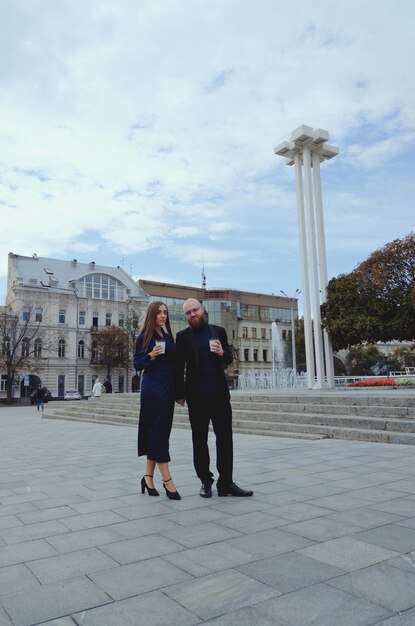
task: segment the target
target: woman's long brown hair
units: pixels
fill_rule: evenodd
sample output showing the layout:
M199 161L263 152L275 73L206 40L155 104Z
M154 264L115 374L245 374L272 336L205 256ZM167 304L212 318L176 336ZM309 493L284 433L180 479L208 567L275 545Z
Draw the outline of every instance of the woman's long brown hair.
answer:
M144 322L141 328L140 332L144 333L143 344L143 350L146 351L153 335L156 327L156 320L159 309L161 305L166 306L167 312L167 316L165 324L165 328L173 341L173 336L170 324L168 309L164 302L156 301L149 304Z

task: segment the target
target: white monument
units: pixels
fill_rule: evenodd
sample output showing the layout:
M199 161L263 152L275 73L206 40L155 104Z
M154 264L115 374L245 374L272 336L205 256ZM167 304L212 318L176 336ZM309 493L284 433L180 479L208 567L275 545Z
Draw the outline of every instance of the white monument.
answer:
M274 154L285 157L288 165L295 165L300 251L300 259L304 314L304 325L307 371L307 386L311 389L334 388L333 353L331 339L326 330L322 332L320 306L326 300L328 283L320 169L320 163L336 156L339 152L338 148L326 144L329 136L327 131L302 125L291 133L289 141L285 141L275 147Z

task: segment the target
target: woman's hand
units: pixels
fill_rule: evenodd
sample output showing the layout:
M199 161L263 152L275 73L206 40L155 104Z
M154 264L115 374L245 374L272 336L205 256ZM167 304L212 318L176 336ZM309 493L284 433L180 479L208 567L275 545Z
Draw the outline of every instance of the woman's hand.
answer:
M155 360L156 357L160 354L164 353L164 349L162 345L156 344L152 350L149 354L151 360Z

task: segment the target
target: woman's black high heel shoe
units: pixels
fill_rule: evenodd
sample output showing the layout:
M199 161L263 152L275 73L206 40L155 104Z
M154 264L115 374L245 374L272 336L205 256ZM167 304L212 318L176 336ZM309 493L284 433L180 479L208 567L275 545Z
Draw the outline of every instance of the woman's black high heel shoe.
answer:
M181 500L181 497L178 491L177 490L173 492L169 491L164 484L172 480L171 476L168 480L163 480L163 485L166 492L167 497L172 500Z
M146 489L147 489L148 495L151 496L159 496L159 492L154 488L150 488L147 484L145 478L146 476L149 477L153 478L153 476L149 475L144 475L142 479L141 480L141 493L144 494Z

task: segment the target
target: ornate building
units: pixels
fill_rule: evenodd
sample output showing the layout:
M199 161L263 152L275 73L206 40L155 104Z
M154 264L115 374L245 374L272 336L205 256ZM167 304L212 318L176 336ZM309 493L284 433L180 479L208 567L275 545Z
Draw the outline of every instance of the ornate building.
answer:
M19 349L34 351L34 357L27 366L27 371L21 371L14 396L26 397L39 383L46 386L54 397L63 397L66 390L77 389L83 395L90 395L93 383L98 376L103 377L106 372L105 366L91 349L92 333L113 325L123 327L134 317L142 321L148 302L148 296L121 267L100 266L93 263L80 263L76 260L68 261L44 258L35 255L28 257L10 253L8 265L8 281L6 305L23 325L29 320L31 325L39 324L39 329L31 348L23 341ZM127 391L131 389L131 379L134 374L132 367L114 369L111 376L114 391ZM2 397L5 389L4 371L2 372Z

